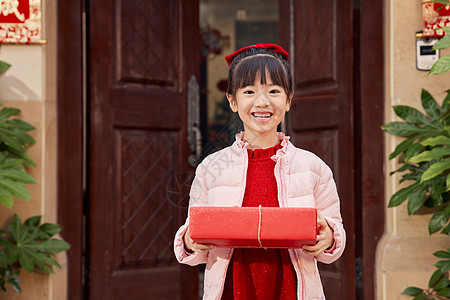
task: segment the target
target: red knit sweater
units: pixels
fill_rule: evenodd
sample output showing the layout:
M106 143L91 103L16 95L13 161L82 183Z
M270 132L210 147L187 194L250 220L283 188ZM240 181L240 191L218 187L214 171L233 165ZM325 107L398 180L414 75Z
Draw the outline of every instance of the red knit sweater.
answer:
M246 300L250 299L261 300L292 300L297 298L296 294L297 284L295 271L289 257L289 252L285 249L254 249L236 248L227 271L227 275L222 299ZM264 149L248 150L249 159L246 188L242 207L254 207L260 205L266 207L278 207L277 185L274 173L275 162L271 158L281 146L279 144L272 148Z

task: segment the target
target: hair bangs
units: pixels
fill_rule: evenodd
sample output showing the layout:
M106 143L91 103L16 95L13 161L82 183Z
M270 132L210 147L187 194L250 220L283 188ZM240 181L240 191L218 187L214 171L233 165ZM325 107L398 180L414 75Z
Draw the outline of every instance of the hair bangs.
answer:
M285 91L288 96L292 91L292 84L289 79L291 75L287 73L286 68L280 60L275 57L267 55L255 55L242 60L236 68L233 78L234 78L234 82L232 82L230 87L233 95L237 89L243 88L254 84L257 79L260 79L261 84L266 84L269 78L273 84L281 86Z

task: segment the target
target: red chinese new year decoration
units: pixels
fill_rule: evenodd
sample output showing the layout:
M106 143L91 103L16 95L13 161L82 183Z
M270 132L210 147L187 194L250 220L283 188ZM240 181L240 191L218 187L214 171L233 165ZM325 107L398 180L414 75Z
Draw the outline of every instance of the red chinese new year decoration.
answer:
M0 43L41 43L41 0L0 0Z
M423 15L424 23L423 33L423 37L442 37L446 33L438 28L450 27L450 0L448 4L432 2L426 0L422 2Z

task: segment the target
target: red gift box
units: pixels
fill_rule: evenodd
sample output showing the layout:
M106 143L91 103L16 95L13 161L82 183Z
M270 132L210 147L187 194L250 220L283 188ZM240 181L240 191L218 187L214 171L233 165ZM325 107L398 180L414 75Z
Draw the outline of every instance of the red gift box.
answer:
M189 228L190 236L195 242L203 244L212 244L216 246L233 247L272 248L300 248L306 244L315 244L317 232L317 213L315 208L290 208L268 207L190 207L190 221Z

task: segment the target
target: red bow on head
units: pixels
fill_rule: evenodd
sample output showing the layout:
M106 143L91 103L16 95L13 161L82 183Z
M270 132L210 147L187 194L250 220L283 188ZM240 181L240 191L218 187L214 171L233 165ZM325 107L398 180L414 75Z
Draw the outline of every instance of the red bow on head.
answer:
M236 56L245 51L252 48L263 48L279 54L287 61L288 61L289 57L289 53L284 50L283 48L278 45L274 44L257 44L245 47L244 47L229 55L225 57L225 59L230 67L231 63Z

